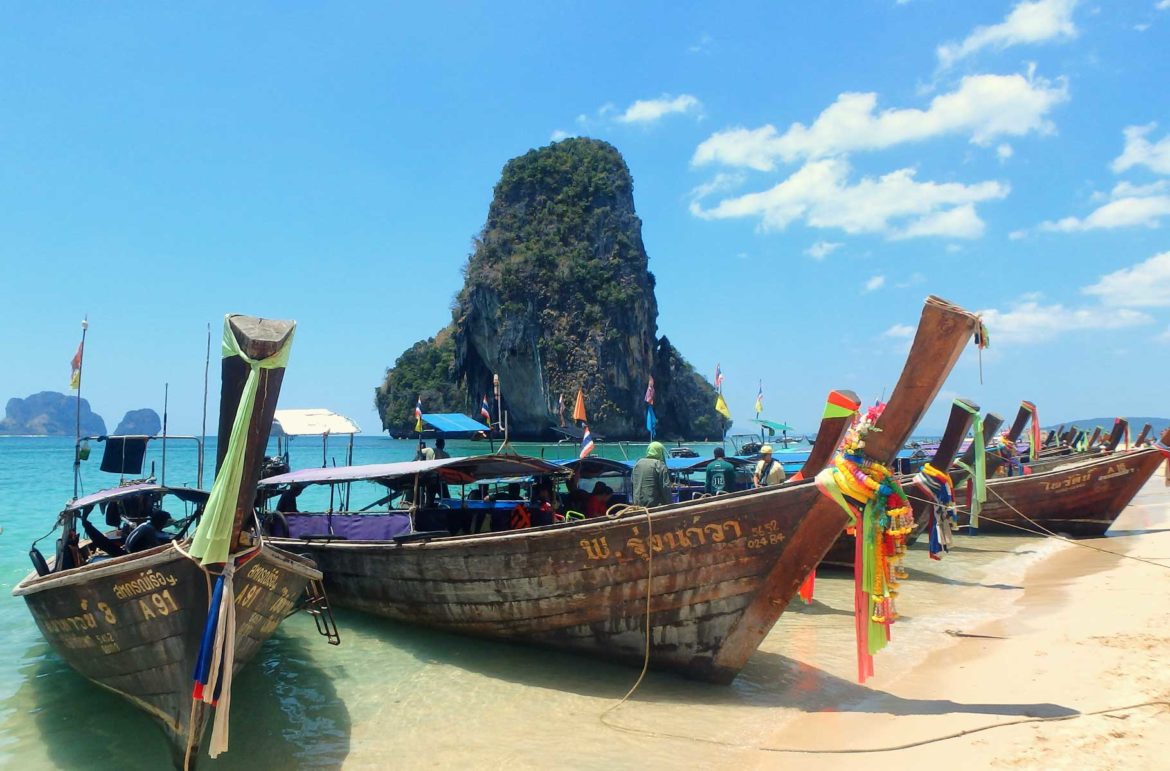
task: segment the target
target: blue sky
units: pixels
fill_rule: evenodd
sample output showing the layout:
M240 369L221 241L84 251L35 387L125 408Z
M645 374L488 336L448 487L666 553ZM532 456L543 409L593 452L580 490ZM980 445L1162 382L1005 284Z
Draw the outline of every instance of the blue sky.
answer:
M502 166L511 158L570 134L604 138L626 157L657 291L660 329L709 378L720 362L731 412L747 419L762 379L767 416L812 429L829 388L853 388L868 401L893 387L923 297L933 292L984 314L993 343L981 360L965 354L944 390L1010 415L1022 398L1035 401L1045 422L1107 414L1170 415L1161 383L1170 368L1170 0L979 2L863 0L852 3L668 3L428 4L426 9L360 3L211 6L3 4L0 31L0 250L4 290L0 398L65 388L83 314L91 319L83 393L112 427L126 409L160 405L168 381L173 429L198 430L207 323L216 337L226 311L295 318L301 323L282 399L284 407L333 407L378 430L371 393L398 353L442 327ZM928 414L926 428L942 425L945 402Z

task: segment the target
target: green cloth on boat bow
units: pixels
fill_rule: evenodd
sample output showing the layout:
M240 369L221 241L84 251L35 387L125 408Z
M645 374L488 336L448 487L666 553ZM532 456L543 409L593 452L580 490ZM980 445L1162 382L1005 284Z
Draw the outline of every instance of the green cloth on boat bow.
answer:
M958 405L973 415L972 429L973 433L973 445L975 449L973 469L962 461L956 461L955 465L968 472L973 487L970 505L969 526L971 533L977 531L982 503L986 500L985 480L986 476L986 453L985 440L983 434L983 419L977 410L972 409L960 400L955 400L954 404Z
M223 464L217 474L190 548L190 554L205 565L226 562L231 549L235 518L235 509L241 487L248 429L254 410L261 369L274 369L286 367L295 329L290 331L282 347L273 355L262 360L252 360L242 351L230 326L229 317L225 317L222 351L222 358L238 357L248 364L250 369L240 398Z

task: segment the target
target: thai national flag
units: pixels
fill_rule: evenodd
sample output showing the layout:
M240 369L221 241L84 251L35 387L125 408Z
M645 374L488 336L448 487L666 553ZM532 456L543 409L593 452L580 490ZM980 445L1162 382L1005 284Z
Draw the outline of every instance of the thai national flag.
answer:
M416 423L415 424L415 431L421 433L423 426L423 420L422 415L423 415L421 403L421 394L416 401L416 406L414 411Z
M481 403L480 414L490 426L491 420L491 416L488 401L486 395L482 397Z
M594 442L590 431L587 425L584 428L579 458L584 458L590 454L594 448Z
M647 389L645 393L645 402L650 405L653 405L655 401L655 391L654 380L652 376L650 376Z
M724 377L721 371L720 363L717 363L714 379L714 384L717 389L721 389L723 382Z

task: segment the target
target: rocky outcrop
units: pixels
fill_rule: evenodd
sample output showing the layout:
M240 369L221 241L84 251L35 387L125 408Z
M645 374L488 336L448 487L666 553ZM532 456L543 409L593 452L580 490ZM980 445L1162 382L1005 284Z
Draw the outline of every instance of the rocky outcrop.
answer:
M146 409L132 410L127 412L119 423L114 433L118 435L133 435L156 436L162 429L160 416L153 409L145 408Z
M715 392L665 339L657 337L657 305L627 167L617 149L602 141L574 138L526 154L505 165L454 307L452 324L432 340L417 344L395 363L375 396L385 427L393 431L413 423L411 416L417 394L424 394L424 411L453 411L476 414L481 396L492 392L492 374L499 374L502 397L514 436L542 437L556 421L556 403L563 394L568 418L578 389L583 390L591 429L612 439L647 439L644 396L650 375L655 377L659 436L666 438L720 437L723 419L714 411ZM444 384L455 384L455 392L442 393Z
M0 420L0 434L17 435L74 435L77 423L77 400L75 396L49 391L34 394L26 398L12 398L7 402L5 419ZM80 430L82 435L104 435L106 431L104 420L92 411L87 400L80 399Z

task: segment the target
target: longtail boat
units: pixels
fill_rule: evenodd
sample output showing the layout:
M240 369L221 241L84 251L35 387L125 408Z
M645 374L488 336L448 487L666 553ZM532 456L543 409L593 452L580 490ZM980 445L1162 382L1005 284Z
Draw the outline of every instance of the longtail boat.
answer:
M228 315L225 326L217 473L211 493L143 483L112 489L71 501L58 518L62 531L55 560L33 559L37 569L14 588L13 594L24 598L35 622L54 651L81 675L127 699L155 719L167 734L177 767L194 768L213 702L218 702L210 750L214 755L225 749L232 674L245 666L295 606L309 583L322 577L310 561L253 539L243 524L252 513L256 486L295 324ZM193 539L111 557L100 552L98 543L116 554L132 543L79 538L85 516L97 508L107 513L154 510L167 495L198 505L199 523Z
M949 468L974 418L980 407L965 399L956 399L952 406L945 431L928 465L933 469L944 470ZM927 477L928 473L924 466L924 471L914 475L904 477L899 481L907 493L914 513L915 532L905 540L908 546L929 526L939 493ZM834 568L854 569L856 548L854 534L842 533L822 561L823 566Z
M334 537L279 540L286 547L311 556L323 570L332 603L394 619L463 634L540 645L637 665L648 655L651 666L714 682L729 683L746 663L849 519L841 507L811 484L767 487L666 505L649 510L630 508L619 516L501 532L457 536L422 532L391 540L345 540ZM975 316L933 296L927 299L908 360L865 453L880 463L889 463L917 424L979 323ZM427 512L410 510L412 522Z
M1102 536L1160 465L1166 455L1156 445L1126 451L1092 456L1081 459L1075 456L1049 470L1012 477L987 480L986 499L981 508L977 526L980 531L1011 533L1040 533L1049 532L1082 537ZM1170 428L1162 437L1163 446L1170 441Z

